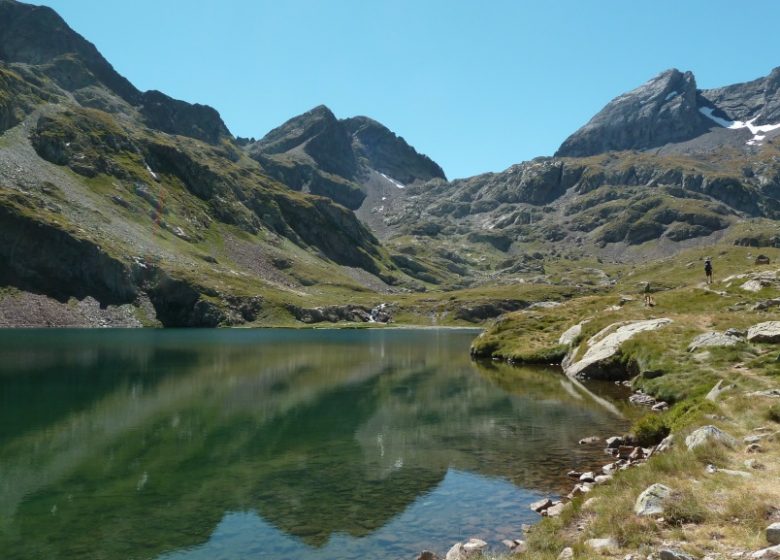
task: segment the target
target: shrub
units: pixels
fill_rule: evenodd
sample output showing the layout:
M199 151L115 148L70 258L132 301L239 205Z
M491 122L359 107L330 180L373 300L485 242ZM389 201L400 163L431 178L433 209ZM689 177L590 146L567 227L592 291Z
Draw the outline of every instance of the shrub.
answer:
M780 423L780 404L773 404L768 410L766 414L767 418L773 422Z
M652 413L643 417L636 422L632 428L632 432L636 439L638 444L644 447L648 447L660 443L671 431L669 425L667 424L665 416Z

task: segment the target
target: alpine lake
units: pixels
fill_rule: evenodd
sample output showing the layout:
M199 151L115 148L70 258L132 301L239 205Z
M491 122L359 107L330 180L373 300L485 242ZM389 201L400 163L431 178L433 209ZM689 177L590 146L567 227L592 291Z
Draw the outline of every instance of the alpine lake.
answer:
M601 446L577 445L581 437L613 435L627 429L620 390L614 384L581 384L568 380L558 369L472 362L468 350L476 330L432 329L302 330L0 330L0 555L4 560L67 559L241 560L414 559L424 548L444 554L453 543L478 536L500 551L502 538L522 538L522 525L540 519L528 506L532 501L569 491L565 472L607 462Z

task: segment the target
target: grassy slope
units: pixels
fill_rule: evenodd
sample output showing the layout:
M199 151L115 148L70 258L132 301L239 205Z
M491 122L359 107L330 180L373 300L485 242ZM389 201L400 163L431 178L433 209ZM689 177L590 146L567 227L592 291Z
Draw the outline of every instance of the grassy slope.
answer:
M518 361L557 349L557 338L564 329L586 318L582 339L617 321L669 316L675 323L658 331L638 336L623 347L625 359L634 361L642 372L632 384L674 404L670 411L638 421L637 426L663 425L675 432L678 444L671 452L652 458L644 467L628 470L586 496L599 498L595 504L583 509L583 499L576 499L560 518L545 520L529 533L530 558L556 558L564 546L573 546L579 558L603 557L585 546L586 539L615 536L621 548L609 556L622 558L631 551L647 555L665 542L674 543L698 556L766 547L762 534L770 516L780 504L780 408L776 399L747 397L746 392L780 386L779 345L742 343L734 347L691 353L686 348L695 335L709 330L744 329L753 324L778 318L777 311L751 311L754 302L780 296L777 289L767 288L756 294L739 289L743 281L722 282L728 275L765 269L776 270L780 249L753 249L724 245L715 249L689 251L672 258L625 270L614 289L608 294L572 299L559 308L511 314L488 330L475 344L475 348L495 356ZM747 454L742 443L735 449L713 446L692 454L681 445L683 437L695 427L713 423L740 439L762 426L777 434L762 442L763 453ZM637 497L648 485L661 481L679 493L667 510L663 522L636 517L631 510ZM702 283L702 260L705 255L715 256L716 282L711 292ZM719 379L736 386L713 404L702 399ZM719 473L707 474L704 467L709 464L728 469L751 471L750 479ZM641 284L651 281L657 306L649 309L642 306ZM760 252L769 256L773 264L766 268L753 265L754 256ZM749 470L743 462L754 457L766 466L765 470ZM614 310L623 293L636 298Z

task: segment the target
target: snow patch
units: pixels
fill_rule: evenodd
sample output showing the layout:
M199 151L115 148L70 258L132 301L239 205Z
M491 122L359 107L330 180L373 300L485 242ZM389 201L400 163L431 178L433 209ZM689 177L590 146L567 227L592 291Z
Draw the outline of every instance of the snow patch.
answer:
M676 91L672 91L666 96L665 101L668 101L673 98L679 95L680 94Z
M379 174L391 183L398 188L403 189L405 188L405 185L404 185L398 181L390 177L383 173Z
M151 176L155 181L159 181L159 177L151 168L148 163L144 162L145 164L146 169Z
M759 117L756 117L749 121L731 121L714 115L714 109L710 107L699 107L700 113L722 126L729 129L740 129L747 128L754 136L745 143L751 146L760 145L761 141L765 139L766 135L760 133L766 133L780 128L780 123L776 124L754 125L753 123Z

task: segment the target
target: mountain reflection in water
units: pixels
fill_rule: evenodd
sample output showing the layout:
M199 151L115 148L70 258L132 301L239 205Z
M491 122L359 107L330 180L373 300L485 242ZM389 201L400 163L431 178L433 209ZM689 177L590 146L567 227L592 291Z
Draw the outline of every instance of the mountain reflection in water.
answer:
M552 369L475 364L468 359L468 346L475 333L449 330L296 331L279 330L229 331L0 331L0 547L8 558L96 559L123 558L393 558L409 556L424 547L444 549L457 540L478 535L495 544L503 538L520 536L520 525L538 518L526 505L541 495L563 490L565 471L598 460L600 451L576 445L582 436L612 434L625 426L618 414Z

